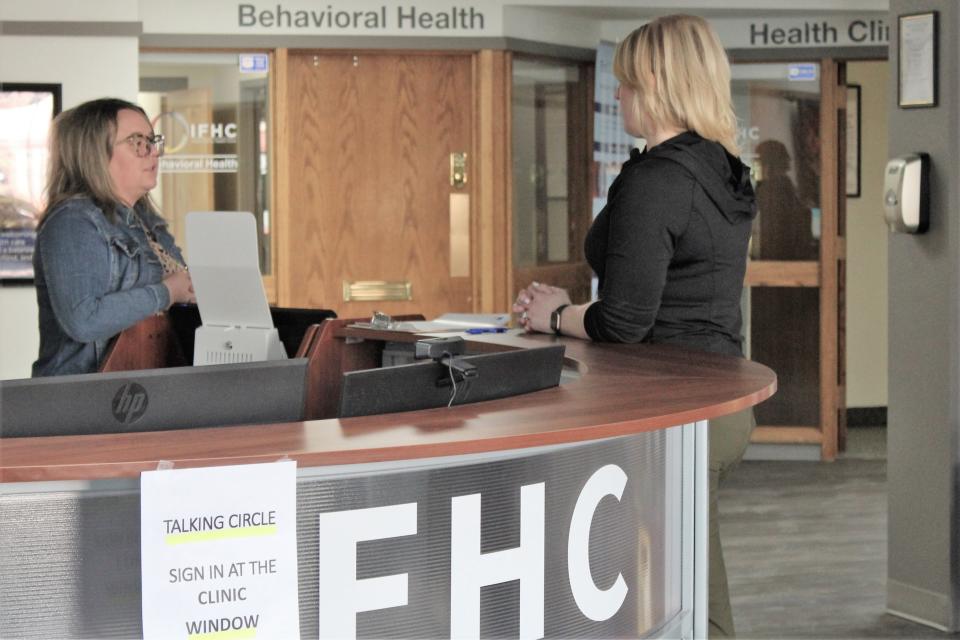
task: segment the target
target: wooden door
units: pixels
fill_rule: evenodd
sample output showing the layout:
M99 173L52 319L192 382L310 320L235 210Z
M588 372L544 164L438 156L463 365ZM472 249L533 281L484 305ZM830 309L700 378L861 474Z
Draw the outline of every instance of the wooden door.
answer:
M471 54L349 53L322 51L296 51L279 57L281 111L279 161L286 160L282 199L287 209L279 232L278 297L281 306L332 308L342 317L368 317L374 309L391 314L422 313L428 318L449 311L473 311L471 252L472 192L473 63ZM451 185L451 157L453 153L467 153L467 183L459 188ZM355 300L366 283L386 282L379 300ZM402 293L406 286L410 299L384 299Z
M758 426L751 441L764 444L819 444L822 460L832 460L843 446L845 434L843 324L844 237L843 220L845 201L844 177L843 112L845 105L842 66L831 59L822 59L817 66L819 74L805 86L779 77L775 69L755 75L759 80L749 81L751 65L741 65L740 80L734 80L734 98L748 124L745 154L754 171L758 208L745 284L749 287L747 322L749 357L774 369L778 376L778 394L755 409ZM774 64L786 70L790 65Z

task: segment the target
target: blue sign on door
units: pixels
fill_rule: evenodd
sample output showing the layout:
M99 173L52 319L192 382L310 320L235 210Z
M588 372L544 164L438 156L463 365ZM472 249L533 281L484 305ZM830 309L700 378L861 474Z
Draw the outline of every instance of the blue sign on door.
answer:
M267 54L241 54L239 57L239 69L241 73L258 73L267 72L269 59Z
M814 63L797 63L788 65L788 79L791 81L815 81L817 78L817 65Z

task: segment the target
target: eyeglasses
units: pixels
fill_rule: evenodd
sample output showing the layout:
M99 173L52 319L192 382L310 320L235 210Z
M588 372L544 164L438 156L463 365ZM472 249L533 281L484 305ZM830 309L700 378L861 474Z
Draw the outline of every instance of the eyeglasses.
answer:
M158 157L163 155L165 138L162 134L158 134L151 136L146 136L140 133L135 133L119 141L115 144L122 142L130 143L133 147L138 157L147 157L155 150Z

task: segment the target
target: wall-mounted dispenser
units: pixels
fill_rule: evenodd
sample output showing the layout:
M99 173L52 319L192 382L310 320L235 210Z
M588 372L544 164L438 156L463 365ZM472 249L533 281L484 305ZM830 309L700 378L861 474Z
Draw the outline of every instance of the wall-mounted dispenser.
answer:
M929 181L930 159L928 154L922 152L893 158L886 164L884 184L884 205L885 219L890 230L894 232L917 234L926 232L929 225Z

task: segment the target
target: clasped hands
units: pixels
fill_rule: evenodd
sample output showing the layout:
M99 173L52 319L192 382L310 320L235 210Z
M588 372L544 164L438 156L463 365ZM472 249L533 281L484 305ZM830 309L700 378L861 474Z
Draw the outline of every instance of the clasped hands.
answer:
M569 295L565 289L535 282L519 292L512 308L513 312L520 314L518 321L527 333L536 332L551 333L550 316L553 311L563 304L572 304Z
M196 303L196 297L189 272L185 271L178 271L164 278L163 283L169 291L170 305L177 303Z

